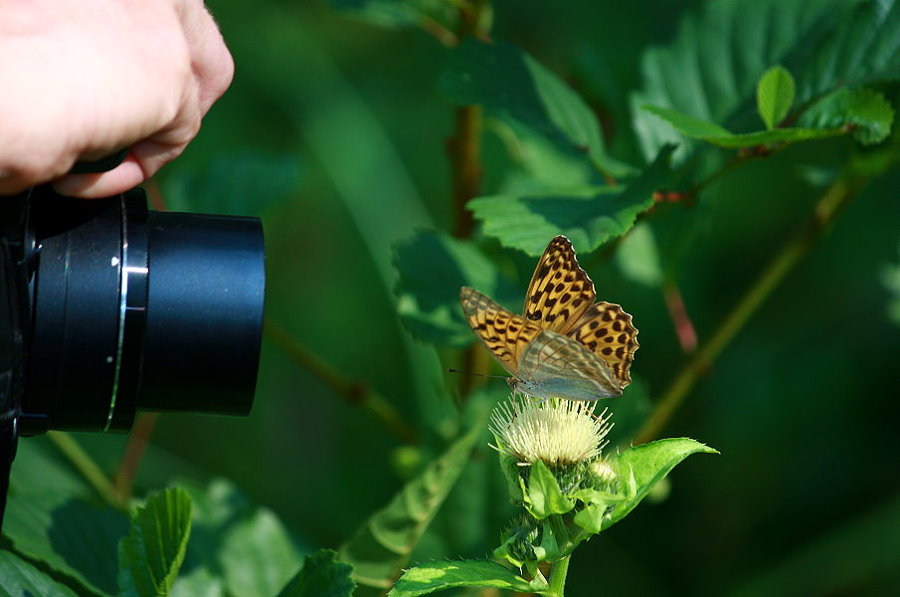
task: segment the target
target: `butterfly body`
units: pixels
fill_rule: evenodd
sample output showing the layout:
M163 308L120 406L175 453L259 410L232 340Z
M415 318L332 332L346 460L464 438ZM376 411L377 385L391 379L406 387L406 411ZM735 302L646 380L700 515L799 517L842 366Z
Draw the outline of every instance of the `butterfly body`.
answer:
M632 318L616 304L597 301L593 283L578 264L570 242L562 235L551 241L538 263L527 292L523 315L514 314L476 290L466 287L461 290L461 304L468 323L499 363L513 376L509 381L511 388L539 399L562 398L573 400L591 400L620 395L630 381L629 367L638 344Z

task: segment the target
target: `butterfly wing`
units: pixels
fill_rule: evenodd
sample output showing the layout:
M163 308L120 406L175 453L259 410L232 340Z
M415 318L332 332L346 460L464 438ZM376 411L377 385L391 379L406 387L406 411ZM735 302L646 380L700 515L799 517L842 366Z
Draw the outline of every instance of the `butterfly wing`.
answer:
M481 293L469 287L462 287L460 295L461 303L467 322L475 333L501 365L513 376L519 376L519 357L529 344L541 331L539 327L526 321L523 317L508 311Z
M637 338L638 331L632 323L632 316L624 311L619 305L602 301L595 304L580 317L568 334L609 365L620 388L624 388L631 382L630 367L639 344Z
M526 293L523 315L528 321L533 322L544 329L562 333L568 332L576 321L589 309L596 299L594 285L587 273L579 266L570 241L564 236L558 236L551 240L536 267Z
M517 388L537 398L562 398L572 400L594 400L605 397L620 396L622 391L610 366L577 340L555 332L544 330L529 343L520 358Z

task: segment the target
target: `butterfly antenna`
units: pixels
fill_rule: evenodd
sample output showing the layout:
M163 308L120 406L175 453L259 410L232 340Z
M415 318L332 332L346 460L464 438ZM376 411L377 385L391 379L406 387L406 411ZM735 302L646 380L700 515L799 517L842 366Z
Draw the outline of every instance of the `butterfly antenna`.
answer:
M506 379L508 376L492 375L484 374L465 371L449 368L447 372L454 373L458 373L462 374L482 377L489 378Z

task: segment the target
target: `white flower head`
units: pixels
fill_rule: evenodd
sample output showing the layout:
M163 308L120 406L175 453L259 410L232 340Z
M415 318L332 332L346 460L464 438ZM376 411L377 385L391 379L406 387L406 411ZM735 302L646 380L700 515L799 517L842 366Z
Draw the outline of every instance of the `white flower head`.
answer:
M592 461L600 455L602 449L607 443L604 438L612 427L606 408L599 416L593 414L594 402L553 399L538 401L520 394L513 394L509 400L498 405L492 413L490 428L498 444L495 448L512 456L522 465L531 464L539 460L549 465L569 465Z

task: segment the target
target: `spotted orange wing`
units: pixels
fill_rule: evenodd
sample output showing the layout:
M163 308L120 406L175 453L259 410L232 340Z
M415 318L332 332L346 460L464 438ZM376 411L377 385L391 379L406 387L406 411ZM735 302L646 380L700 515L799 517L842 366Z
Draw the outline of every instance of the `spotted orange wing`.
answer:
M528 322L521 316L508 311L483 294L469 287L462 287L460 295L461 303L467 322L475 333L501 365L513 376L518 376L520 356L528 345L542 331L538 326Z
M567 334L578 319L589 309L596 299L594 285L587 273L579 266L570 241L564 236L557 236L551 240L538 262L526 293L523 317L547 330Z
M631 315L625 312L619 305L602 301L595 304L580 317L568 334L585 346L610 366L620 388L624 388L631 382L630 367L639 344L637 340L638 331L633 324Z

